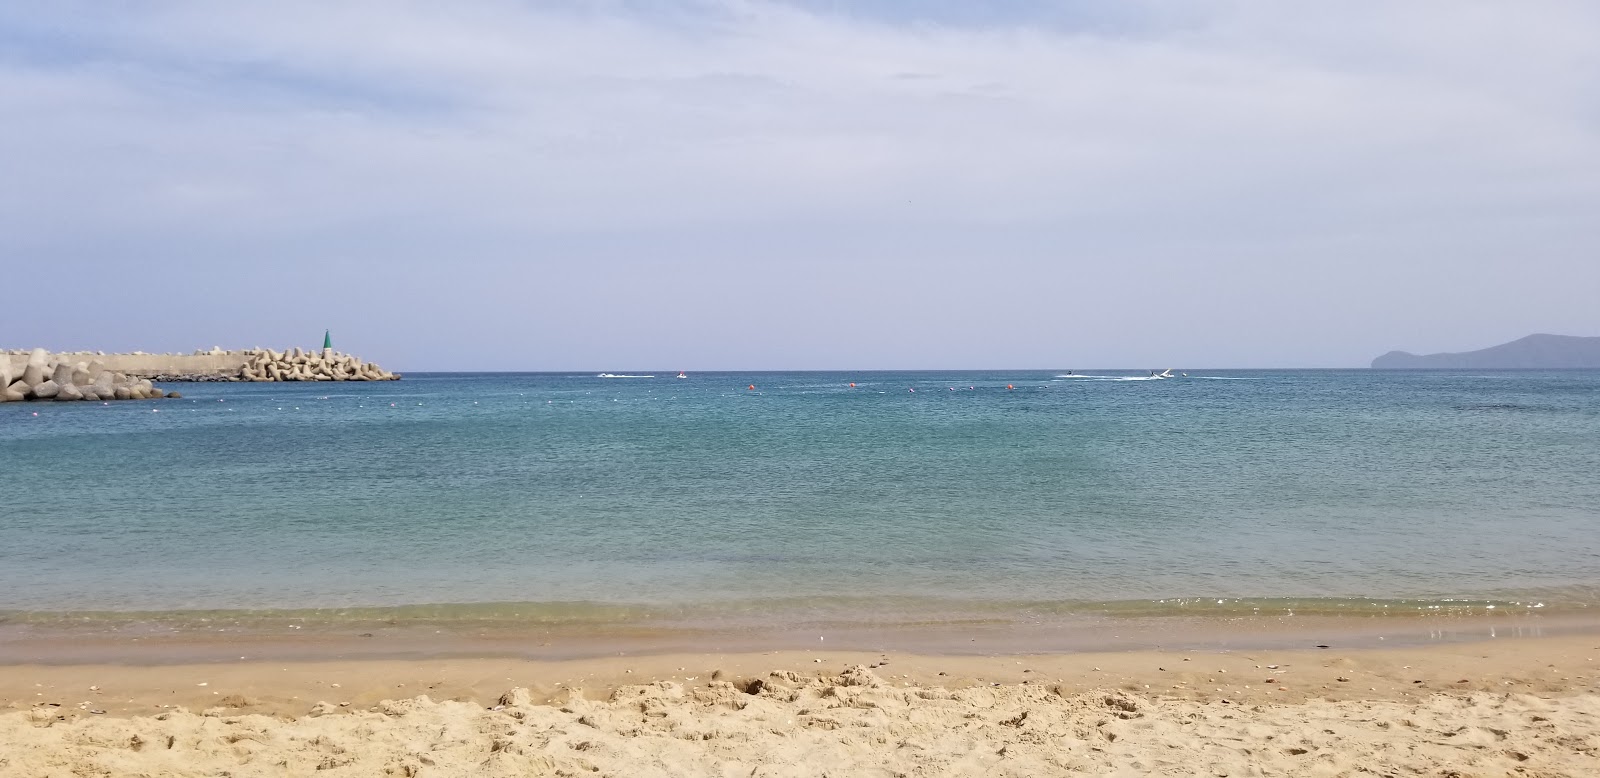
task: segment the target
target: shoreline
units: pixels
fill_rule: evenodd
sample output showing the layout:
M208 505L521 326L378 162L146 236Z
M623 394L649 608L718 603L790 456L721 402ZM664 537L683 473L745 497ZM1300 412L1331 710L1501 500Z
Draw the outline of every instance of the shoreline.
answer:
M292 618L240 623L202 618L179 623L133 619L30 622L0 619L0 667L23 664L95 664L155 665L238 661L238 657L276 661L496 658L559 661L622 655L639 656L712 652L733 654L801 650L887 652L937 656L1037 655L1176 650L1284 650L1322 646L1343 649L1426 647L1490 640L1600 635L1600 614L1479 613L1426 615L1189 617L1058 618L1050 621L965 620L882 624L795 622L783 627L680 627L643 623L528 623L460 620L315 620Z
M1115 772L1190 774L1349 775L1361 764L1386 767L1379 774L1505 774L1520 768L1544 776L1590 775L1600 766L1600 637L1564 636L1382 649L1154 651L978 656L836 651L708 652L563 660L487 659L372 660L163 665L6 665L0 672L0 772L206 775L537 774L804 775L878 773L910 775L1023 775Z
M514 686L528 689L535 701L551 702L577 689L604 697L624 686L660 682L748 681L774 672L816 676L863 664L893 682L946 687L1051 683L1075 694L1103 687L1205 700L1220 696L1234 700L1407 699L1443 691L1522 692L1548 694L1600 692L1600 635L1565 635L1380 648L1289 648L1185 649L1065 653L964 655L850 650L705 651L551 659L505 657L339 658L300 661L237 657L231 662L136 664L105 662L62 664L0 663L0 709L30 707L41 701L77 704L92 697L111 715L184 707L213 707L219 697L243 693L256 711L289 716L329 695L357 706L423 693L453 699L488 701Z

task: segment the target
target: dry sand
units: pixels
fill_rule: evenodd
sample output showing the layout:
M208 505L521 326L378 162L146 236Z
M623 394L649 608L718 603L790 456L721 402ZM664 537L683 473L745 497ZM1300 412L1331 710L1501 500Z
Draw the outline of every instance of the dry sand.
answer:
M970 657L794 652L606 658L560 662L499 659L215 664L131 667L104 665L0 666L0 732L0 776L500 775L723 776L1163 775L1600 776L1600 638L1586 636L1440 645L1400 650L1177 652Z

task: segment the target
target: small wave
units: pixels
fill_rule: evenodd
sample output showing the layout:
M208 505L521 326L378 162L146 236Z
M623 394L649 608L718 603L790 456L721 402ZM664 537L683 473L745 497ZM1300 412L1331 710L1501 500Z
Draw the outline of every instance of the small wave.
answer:
M1547 413L1561 413L1578 412L1582 409L1575 407L1565 407L1552 405L1511 403L1505 402L1492 402L1488 403L1465 404L1455 406L1457 410L1475 412L1524 412Z
M1168 376L1122 376L1079 374L1064 374L1054 376L1055 379L1068 380L1072 379L1102 381L1142 381L1191 378L1197 380L1214 380L1241 381L1264 380L1259 377L1211 376L1190 376L1183 374Z

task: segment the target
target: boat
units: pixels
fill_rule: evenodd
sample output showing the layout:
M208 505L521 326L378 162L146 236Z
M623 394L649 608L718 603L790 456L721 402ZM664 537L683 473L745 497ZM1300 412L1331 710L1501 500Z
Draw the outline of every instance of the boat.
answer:
M686 379L687 375L681 370L676 376L677 379Z

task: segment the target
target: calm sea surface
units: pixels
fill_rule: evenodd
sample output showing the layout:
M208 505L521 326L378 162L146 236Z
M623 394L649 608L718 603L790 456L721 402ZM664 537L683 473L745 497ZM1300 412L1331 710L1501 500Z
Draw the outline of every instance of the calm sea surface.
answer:
M66 612L365 608L517 620L692 620L760 625L797 614L884 622L1173 610L1501 608L1575 611L1600 603L1600 372L1197 371L1168 381L1102 371L1098 377L1019 372L657 374L652 379L545 374L414 374L395 384L181 384L182 401L0 405L0 609L19 619Z

